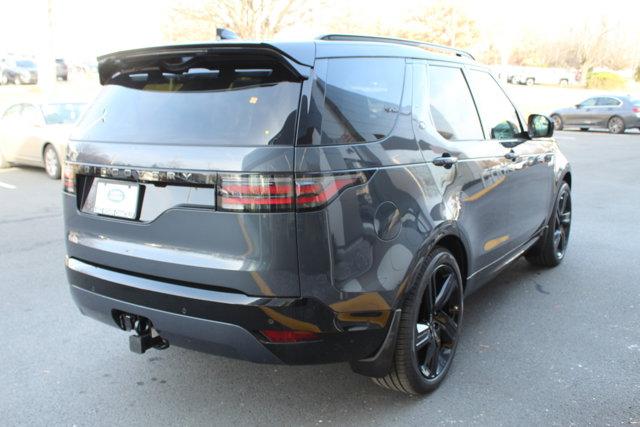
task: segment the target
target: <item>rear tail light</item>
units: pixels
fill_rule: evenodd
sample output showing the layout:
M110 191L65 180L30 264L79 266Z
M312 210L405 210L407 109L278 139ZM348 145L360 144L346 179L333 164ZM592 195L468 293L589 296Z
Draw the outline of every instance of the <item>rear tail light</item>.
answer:
M319 340L319 335L314 332L305 331L287 330L261 330L260 333L267 338L270 342L277 343L291 343L309 341L315 341Z
M640 113L640 106L634 106L632 110L635 113Z
M263 174L221 174L218 185L217 196L217 209L223 211L268 212L289 211L293 208L294 198L293 180L291 176L283 176Z
M365 183L368 179L368 175L364 172L350 172L329 175L299 176L295 180L289 175L263 174L220 174L218 183L217 198L217 209L221 211L252 212L283 212L297 210L301 211L317 209L328 204L347 188Z
M346 188L365 183L368 179L367 175L363 172L352 172L339 174L312 176L302 177L296 178L296 207L300 210L307 210L319 208L329 203L339 195Z
M73 165L65 164L64 168L63 179L63 183L65 193L76 194L76 181L75 168Z

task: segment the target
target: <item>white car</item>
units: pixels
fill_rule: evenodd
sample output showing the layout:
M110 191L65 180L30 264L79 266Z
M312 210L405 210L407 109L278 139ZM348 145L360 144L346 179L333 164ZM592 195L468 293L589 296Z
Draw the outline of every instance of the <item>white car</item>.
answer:
M10 164L19 164L43 167L51 179L59 179L61 174L61 161L64 157L69 132L85 108L85 104L79 103L51 102L53 103L23 103L15 104L6 109L0 119L0 167L6 167Z

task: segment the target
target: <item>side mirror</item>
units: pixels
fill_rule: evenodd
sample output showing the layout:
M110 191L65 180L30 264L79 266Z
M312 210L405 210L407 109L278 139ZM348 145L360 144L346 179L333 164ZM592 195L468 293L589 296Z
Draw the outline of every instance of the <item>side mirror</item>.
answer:
M581 104L577 104L576 103L575 108L579 109L583 106Z
M528 117L528 134L530 139L539 138L548 138L552 136L554 132L554 123L546 116L537 114L533 114Z

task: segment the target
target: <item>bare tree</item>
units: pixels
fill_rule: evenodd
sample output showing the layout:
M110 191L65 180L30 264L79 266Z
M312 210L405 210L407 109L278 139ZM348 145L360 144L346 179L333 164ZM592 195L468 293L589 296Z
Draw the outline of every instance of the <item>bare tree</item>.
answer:
M187 6L183 5L176 6L172 9L169 27L165 29L166 37L173 41L202 40L210 40L215 39L215 27L224 27L234 31L240 38L255 39L271 38L281 31L309 18L311 14L311 3L307 1L282 0L202 0L198 3Z
M458 7L454 4L443 1L438 1L430 6L422 13L410 20L405 28L398 30L400 36L409 38L422 40L460 48L467 49L474 47L479 40L479 30L476 22L465 13L462 8Z

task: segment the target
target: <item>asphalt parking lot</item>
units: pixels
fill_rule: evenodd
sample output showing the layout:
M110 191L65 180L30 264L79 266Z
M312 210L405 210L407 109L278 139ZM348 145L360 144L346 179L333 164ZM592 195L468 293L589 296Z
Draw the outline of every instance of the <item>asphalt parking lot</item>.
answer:
M125 424L238 425L275 424L392 425L474 424L489 425L640 425L640 183L640 134L615 135L593 132L558 132L558 141L573 164L573 225L567 258L561 266L552 270L535 269L522 259L467 301L461 342L450 375L438 391L424 398L411 398L376 387L369 379L352 373L346 364L300 367L257 365L173 348L163 351L151 351L142 356L130 353L126 333L81 316L69 296L63 265L64 251L59 181L50 181L42 170L29 168L0 169L0 330L3 334L0 355L0 423L4 425L102 425Z

